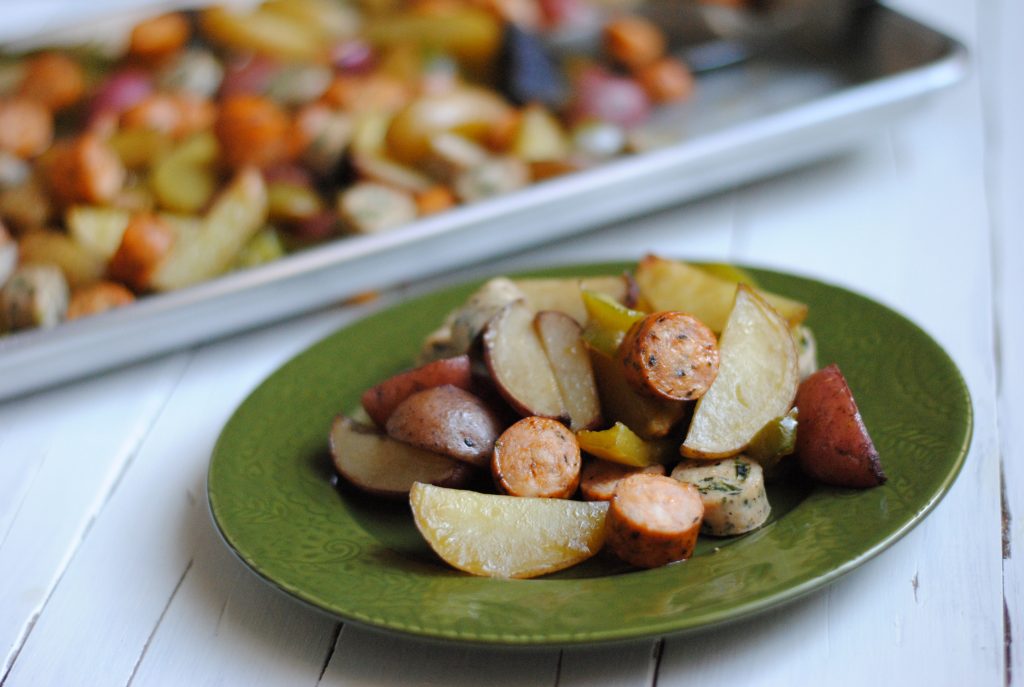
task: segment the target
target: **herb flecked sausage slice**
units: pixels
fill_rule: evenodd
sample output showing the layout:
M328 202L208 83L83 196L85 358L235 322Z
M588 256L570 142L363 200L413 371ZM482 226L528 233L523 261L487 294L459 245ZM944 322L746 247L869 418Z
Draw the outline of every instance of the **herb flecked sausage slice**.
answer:
M698 460L684 460L677 465L670 476L683 482L693 484L699 491L704 504L704 514L702 532L715 536L733 536L753 530L763 525L769 516L771 508L766 494L762 469L759 464L743 456L737 456L716 461Z
M634 324L626 335L619 348L618 355L623 365L627 381L637 392L669 400L686 401L695 400L703 395L711 385L718 373L719 359L717 340L713 332L697 318L687 313L665 311L651 314Z
M689 558L693 553L703 518L704 508L700 493L696 487L665 476L641 473L629 476L619 482L612 498L606 520L606 545L612 553L631 565L643 568L653 568Z
M580 480L581 458L580 449L574 434L560 422L548 418L532 416L518 421L502 433L495 443L492 461L492 473L497 487L506 494L518 496L557 498L569 498L576 490Z

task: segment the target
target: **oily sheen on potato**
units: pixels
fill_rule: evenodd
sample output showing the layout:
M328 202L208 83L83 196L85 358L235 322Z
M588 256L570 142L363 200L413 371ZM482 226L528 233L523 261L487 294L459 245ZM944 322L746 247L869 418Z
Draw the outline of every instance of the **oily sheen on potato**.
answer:
M486 494L416 483L410 491L410 503L416 525L432 549L449 565L474 575L504 578L529 578L558 571L579 563L596 554L604 544L607 503Z
M787 322L768 303L749 287L741 284L737 289L734 306L720 338L720 369L714 382L698 403L685 440L681 448L682 455L693 458L718 458L739 454L767 423L787 413L794 400L799 380L797 351Z

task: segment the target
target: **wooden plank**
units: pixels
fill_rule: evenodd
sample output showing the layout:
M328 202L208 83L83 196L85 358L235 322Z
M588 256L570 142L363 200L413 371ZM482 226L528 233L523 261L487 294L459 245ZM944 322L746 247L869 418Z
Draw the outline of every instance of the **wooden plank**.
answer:
M1002 681L1002 638L998 554L998 471L994 417L991 298L988 276L989 243L979 127L969 123L981 121L977 84L968 84L937 107L893 129L891 151L883 142L843 161L763 183L742 208L743 225L736 257L794 270L853 287L897 308L922 325L953 355L968 381L975 403L975 441L965 470L950 494L926 522L880 558L803 603L754 622L693 641L668 641L659 677L686 674L719 682L739 679L745 684L776 684L785 677L772 668L750 674L747 661L728 662L723 655L706 656L716 641L761 656L760 666L778 651L797 652L783 664L800 667L799 682L858 684L911 680L915 683L962 681L994 685ZM943 131L963 130L957 145L935 146ZM842 666L842 675L831 673L833 666Z
M208 586L209 569L199 546L202 536L210 536L205 503L205 475L210 452L223 423L250 389L294 352L317 339L355 313L328 312L198 350L159 417L101 511L36 621L5 681L6 686L29 684L125 684L140 667L148 644L174 635L173 627L160 632L163 618L175 619L189 610L177 608L179 594ZM313 683L322 666L323 657L300 654L299 659L283 662L300 672L301 681ZM293 628L285 616L305 612L299 607L290 604L267 625L276 633ZM320 653L315 643L331 632L332 622L305 623L314 638L312 653ZM239 654L221 655L224 670L240 670ZM221 612L224 598L202 607L215 616ZM102 397L115 398L120 390L109 388ZM235 621L226 626L247 634ZM161 674L146 667L143 676ZM287 649L291 640L281 639L281 646Z
M1024 4L1011 0L1002 0L993 4L983 20L979 59L982 69L982 86L989 113L988 155L995 234L994 255L998 349L997 385L998 393L998 420L1001 427L1000 451L1002 472L1003 534L1003 579L1005 638L1006 684L1024 684L1024 557L1024 449L1018 438L1024 429L1024 360L1020 354L1024 345L1024 219L1024 91L1012 85L1024 60L1024 42L1020 41L1019 29L1024 23Z
M421 685L486 685L490 687L526 687L532 685L554 685L557 677L559 653L557 649L541 650L482 648L415 640L354 625L345 625L340 633L336 650L320 682L321 687L337 686L354 687L392 685L412 686Z
M4 572L0 589L0 676L8 669L30 627L96 514L101 510L112 489L177 382L190 355L184 353L63 388L0 404L0 544L0 569Z

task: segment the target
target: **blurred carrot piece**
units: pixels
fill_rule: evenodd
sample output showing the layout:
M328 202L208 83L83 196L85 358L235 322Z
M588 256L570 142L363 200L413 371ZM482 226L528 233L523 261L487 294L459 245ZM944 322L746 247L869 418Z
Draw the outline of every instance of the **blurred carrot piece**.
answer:
M0 150L8 152L19 158L26 159L39 155L49 147L53 138L53 116L41 103L25 98L12 98L0 101Z
M172 55L183 47L189 39L191 34L191 27L186 17L179 13L170 13L161 15L137 24L131 32L129 44L129 53L137 57L148 60L157 60Z
M113 199L123 188L126 176L125 168L118 155L108 143L94 134L88 133L54 147L51 160L48 166L50 187L58 197L66 202L106 203Z
M457 201L452 191L447 186L437 185L419 193L415 197L418 213L421 216L431 215L445 210L455 205Z
M172 249L174 242L174 230L167 222L158 216L148 213L141 213L132 217L124 232L119 246L108 266L108 274L113 278L123 282L140 291L148 288L151 275L161 261Z
M19 89L19 95L40 103L52 111L56 111L74 104L83 96L85 89L85 79L83 70L79 64L64 54L53 52L44 52L28 60L25 73Z
M66 316L70 321L84 316L94 315L133 302L136 298L131 291L122 285L112 281L100 281L88 286L77 290L72 293Z
M666 43L664 34L657 26L648 20L637 16L624 16L611 20L605 27L603 37L603 45L610 58L631 69L637 69L653 62L664 54Z
M636 74L636 78L647 93L653 103L664 103L685 100L692 94L694 86L694 78L689 69L681 62L672 58L662 58L638 70Z
M217 137L221 144L225 161L232 167L241 167L251 165L262 168L291 159L294 155L293 129L288 114L269 99L253 95L237 95L224 100L214 127Z

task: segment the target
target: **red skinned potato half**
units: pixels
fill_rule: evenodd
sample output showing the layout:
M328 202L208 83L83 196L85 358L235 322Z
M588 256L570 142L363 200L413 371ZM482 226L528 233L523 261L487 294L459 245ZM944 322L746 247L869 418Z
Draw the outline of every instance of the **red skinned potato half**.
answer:
M883 484L886 480L877 451L864 424L848 384L837 365L832 364L808 376L800 385L796 397L796 405L799 410L799 423L797 432L796 451L801 468L812 479L823 484L853 488L867 488Z
M332 426L330 436L332 460L337 471L349 483L368 493L389 498L407 498L413 484L419 482L448 487L463 487L474 475L474 468L467 463L417 448L395 440L370 427L359 424L344 416L339 416Z
M362 394L361 403L364 409L377 426L384 427L389 417L398 405L412 394L426 389L446 385L450 385L469 391L472 384L471 364L467 354L431 362L419 367L399 373L368 389Z
M385 424L386 433L394 439L431 452L444 455L479 466L488 466L495 442L503 428L500 420L490 408L475 395L452 385L445 385L422 390L411 395L398 405Z

